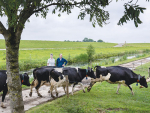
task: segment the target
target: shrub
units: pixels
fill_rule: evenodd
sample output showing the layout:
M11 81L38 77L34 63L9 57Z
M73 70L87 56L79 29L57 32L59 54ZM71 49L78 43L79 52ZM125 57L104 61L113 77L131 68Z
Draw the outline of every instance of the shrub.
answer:
M86 50L87 52L88 62L89 64L89 62L94 60L95 48L91 45L89 45Z

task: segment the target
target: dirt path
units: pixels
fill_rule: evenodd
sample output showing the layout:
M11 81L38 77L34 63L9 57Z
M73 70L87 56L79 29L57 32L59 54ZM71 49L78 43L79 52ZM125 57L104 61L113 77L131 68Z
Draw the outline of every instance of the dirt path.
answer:
M139 66L147 63L150 62L150 57L149 57L147 58L146 58L134 61L127 63L119 65L120 66L129 68L133 70L137 67Z
M119 44L113 47L121 47L125 44L123 43L117 43Z
M24 103L25 110L29 110L29 109L38 105L46 102L49 101L53 100L53 99L50 95L50 93L48 93L49 89L49 87L47 86L42 86L39 90L39 91L43 97L38 97L36 91L34 87L33 90L32 97L29 96L30 89L24 90L22 91ZM9 95L7 95L5 99L5 106L6 104L7 108L1 108L0 106L0 113L11 113L10 111L10 109L9 102L10 104ZM82 83L84 84L84 87L87 87L91 80L89 77L86 81L86 79L83 79ZM59 91L59 95L58 97L64 96L65 95L64 91L62 87L59 87L58 90ZM81 90L81 87L78 85L76 86L74 91L78 91ZM72 88L72 87L69 87L69 91L71 94ZM55 95L55 91L53 91L54 97ZM0 97L0 101L1 103L1 98L3 97ZM68 95L71 96L73 95Z
M49 93L48 94L49 87L45 86L42 86L39 90L39 92L44 96L42 97L38 97L36 92L34 87L33 90L32 97L29 96L30 89L24 90L22 91L23 95L24 104L25 110L27 110L38 105L48 101L53 100L53 97L52 99ZM150 62L150 57L148 58L147 58L139 60L124 64L120 65L121 66L126 67L132 69L133 69L141 65L142 64L144 64ZM7 94L5 101L5 105L8 107L6 108L5 109L0 107L0 113L10 113L10 109L9 102L10 101L8 96ZM89 77L87 80L85 79L84 78L82 82L86 88L89 84L91 80ZM59 93L59 97L64 96L62 95L66 95L65 94L63 90L63 88L59 87L61 88L58 88ZM75 89L75 91L81 90L81 87L80 86L76 86ZM72 88L70 87L69 87L69 91L70 93ZM1 103L1 98L3 97L0 97L0 101ZM53 93L55 96L55 91Z

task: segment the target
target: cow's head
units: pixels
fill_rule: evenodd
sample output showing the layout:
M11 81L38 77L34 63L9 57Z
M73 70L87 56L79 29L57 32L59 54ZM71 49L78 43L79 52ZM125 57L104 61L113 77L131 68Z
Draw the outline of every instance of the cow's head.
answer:
M141 83L139 84L147 88L148 86L146 81L145 76L141 76L140 79L139 83Z
M150 82L150 77L147 77L146 81L147 83ZM144 86L141 85L139 88L143 88Z
M94 73L93 69L88 67L87 75L92 78L96 79L96 77Z
M61 79L63 79L62 73L55 70L52 70L50 74L53 79L57 82L59 81L59 77Z
M21 83L24 85L30 86L29 77L27 73L23 73L25 74L21 74Z
M95 66L94 69L99 68L101 68L101 66Z

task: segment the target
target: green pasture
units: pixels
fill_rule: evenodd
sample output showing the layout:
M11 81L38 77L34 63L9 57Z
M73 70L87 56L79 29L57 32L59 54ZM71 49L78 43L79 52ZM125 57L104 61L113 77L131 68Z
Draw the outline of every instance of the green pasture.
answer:
M48 58L50 57L50 53L53 53L54 55L54 59L56 60L59 56L60 53L62 53L64 58L65 58L71 63L78 63L87 62L86 48L71 48L69 49L48 49L36 50L20 50L19 53L19 62L20 70L27 70L33 68L44 66L46 66ZM94 54L95 59L107 58L115 56L119 56L124 54L128 54L137 53L147 48L135 47L123 47L121 48L95 48L96 52L95 56ZM0 51L0 69L6 69L6 51L2 50L4 51Z
M139 47L150 47L150 43L130 43L125 45L128 45L126 46Z
M39 40L41 41L33 40L21 40L20 43L20 49L24 49L35 48L55 48L53 49L58 48L62 49L75 48L85 48L90 44L92 44L95 48L99 48L112 47L116 45L116 43L108 43L92 42L71 42L55 41L43 41ZM0 49L5 49L6 47L5 48L5 44L4 40L0 39Z
M28 113L149 113L150 103L150 83L148 83L149 87L140 89L139 86L141 85L136 86L136 83L132 84L134 95L132 95L130 90L129 88L122 85L119 91L119 94L116 94L117 86L119 85L115 84L110 84L106 82L101 82L103 83L96 83L92 88L90 92L83 93L82 91L79 91L75 93L68 98L65 96L56 100L51 101L41 105L35 106L37 107L32 108L28 111L25 112ZM147 64L137 67L135 71L137 74L140 73L142 75L148 76L148 68L150 67L150 63L147 63Z
M105 59L111 57L117 56L121 56L127 54L137 54L143 52L141 51L145 51L146 54L149 48L150 44L145 43L143 44L127 44L127 46L121 47L112 47L116 45L115 43L109 43L89 42L71 42L51 41L45 41L21 40L20 46L19 57L19 65L20 71L27 70L38 67L45 66L47 65L47 61L50 56L50 53L53 53L55 60L58 58L60 53L62 53L64 58L68 60L68 64L74 63L79 64L83 63L87 63L87 59L86 48L89 44L93 45L95 48L95 52L94 59ZM0 69L6 69L6 52L7 51L4 50L0 51ZM4 40L0 40L0 49L4 49L5 47ZM108 62L104 63L107 64L107 63Z

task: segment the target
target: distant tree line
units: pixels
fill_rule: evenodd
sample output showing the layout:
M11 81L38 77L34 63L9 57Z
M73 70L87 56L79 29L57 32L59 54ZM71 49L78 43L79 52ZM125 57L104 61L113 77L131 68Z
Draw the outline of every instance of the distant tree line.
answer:
M86 38L86 37L81 41L76 40L78 41L76 41L64 40L64 42L104 42L104 41L100 39L96 41L92 40L94 39Z

